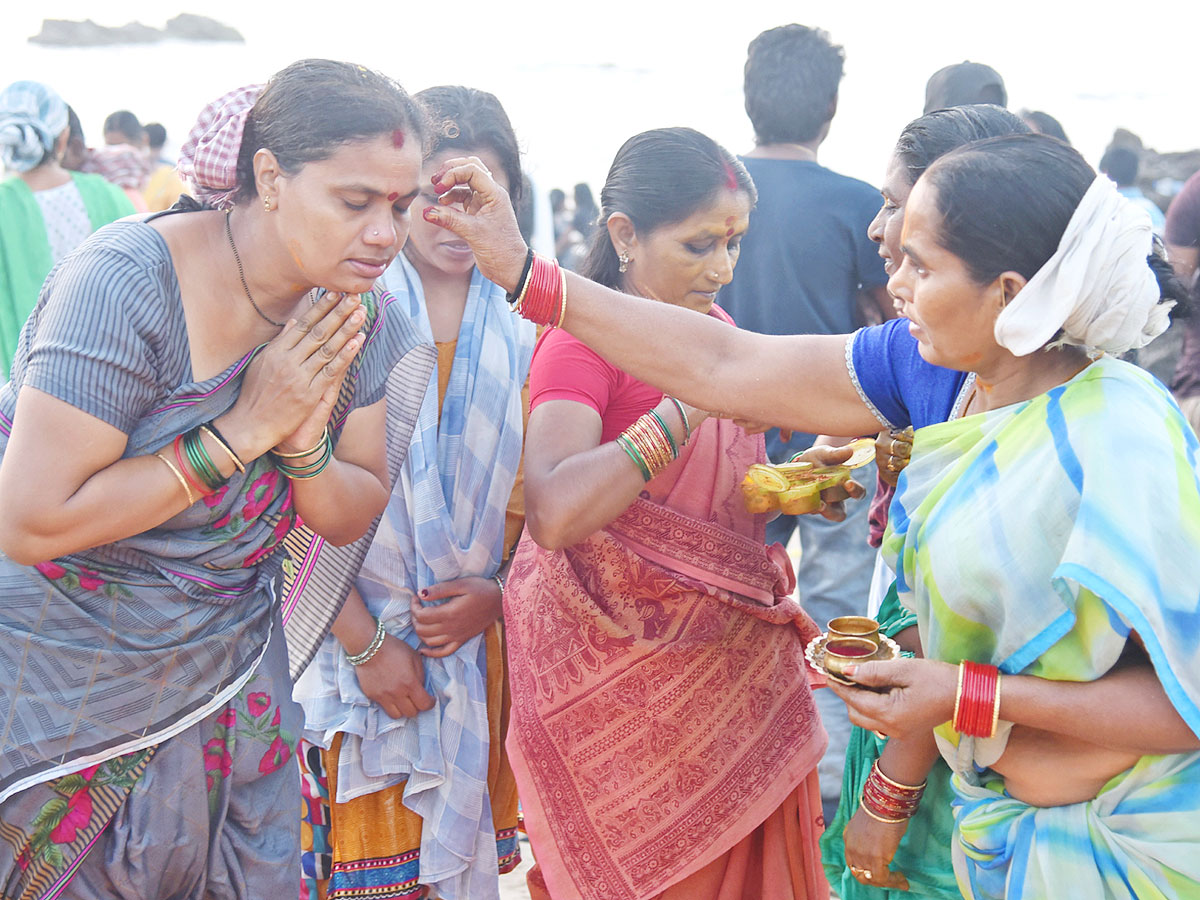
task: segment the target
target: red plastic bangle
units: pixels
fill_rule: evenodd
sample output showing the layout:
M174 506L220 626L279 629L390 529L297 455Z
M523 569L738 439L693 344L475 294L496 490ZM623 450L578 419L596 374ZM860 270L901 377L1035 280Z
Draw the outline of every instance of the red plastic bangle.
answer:
M956 706L956 714L953 724L954 729L961 734L985 738L994 736L999 700L999 671L997 667L964 660L961 664L962 670L961 686Z
M172 445L175 457L180 468L181 472L187 481L197 492L201 497L210 497L215 491L206 487L200 483L194 478L190 468L186 463L182 451L182 446L183 435L180 435L175 438Z
M538 324L547 325L557 322L561 318L562 288L562 279L557 261L539 256L535 256L529 276L529 280L518 310L523 317Z
M925 789L924 783L918 786L903 785L888 778L883 774L876 761L863 787L860 802L865 811L874 818L887 823L898 823L913 817L917 811Z

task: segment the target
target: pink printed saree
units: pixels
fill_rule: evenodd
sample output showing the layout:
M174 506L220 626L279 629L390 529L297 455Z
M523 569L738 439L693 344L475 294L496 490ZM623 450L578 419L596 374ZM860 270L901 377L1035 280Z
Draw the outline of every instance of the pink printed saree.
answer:
M513 704L507 744L541 877L554 900L642 900L694 880L707 886L690 899L730 894L729 871L743 872L750 857L770 868L761 847L783 844L755 832L780 830L780 812L788 808L800 846L786 849L807 871L771 897L827 897L815 844L820 828L814 769L827 743L812 698L802 650L816 629L793 596L793 569L781 547L764 548L764 521L745 513L738 484L748 465L765 458L761 436L752 438L728 421L711 420L701 426L679 460L653 480L624 514L586 540L561 552L546 551L525 534L515 554L504 598ZM762 871L744 874L746 886L763 884Z

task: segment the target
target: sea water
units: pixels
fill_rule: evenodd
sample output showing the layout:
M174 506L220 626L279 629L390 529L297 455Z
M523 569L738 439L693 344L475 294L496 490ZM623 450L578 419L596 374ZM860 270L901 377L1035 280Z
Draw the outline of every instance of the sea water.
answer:
M1015 0L1006 4L752 0L735 3L648 0L625 2L383 2L261 4L228 0L91 0L45 0L0 11L0 83L25 77L50 83L79 111L90 144L100 143L103 118L115 109L130 108L144 121L164 122L176 149L202 106L228 89L265 78L291 61L310 56L341 58L381 69L412 90L446 82L491 89L507 108L526 155L526 164L541 189L587 181L598 189L616 150L627 137L646 128L683 124L706 132L737 153L750 149L754 139L741 102L746 44L763 29L794 21L825 28L845 49L846 62L837 115L819 158L830 167L878 185L892 144L904 123L921 114L926 78L941 66L968 59L989 63L1005 76L1011 108L1041 109L1057 117L1076 146L1095 164L1117 125L1132 130L1159 152L1200 147L1200 119L1194 48L1200 33L1200 2L1167 0L1114 17L1074 11L1073 5ZM207 14L240 30L246 43L212 44L182 42L81 49L47 48L27 42L44 17L85 19L116 26L135 19L157 27L179 12Z

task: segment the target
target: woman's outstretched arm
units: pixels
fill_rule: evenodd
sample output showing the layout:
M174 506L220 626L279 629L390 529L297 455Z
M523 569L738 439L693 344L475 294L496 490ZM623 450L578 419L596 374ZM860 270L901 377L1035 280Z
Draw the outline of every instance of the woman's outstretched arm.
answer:
M718 413L816 433L861 434L877 432L879 424L858 395L844 365L845 336L769 336L733 329L700 313L612 291L574 274L567 275L565 328L616 367L692 405ZM490 179L477 160L450 160L433 181L441 194L440 205L422 211L426 219L453 231L470 244L479 267L488 278L512 291L520 277L527 249L506 193Z

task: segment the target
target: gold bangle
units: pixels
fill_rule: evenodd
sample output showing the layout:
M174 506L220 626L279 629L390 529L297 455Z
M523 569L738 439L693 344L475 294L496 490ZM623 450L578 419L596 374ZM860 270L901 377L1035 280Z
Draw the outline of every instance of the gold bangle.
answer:
M927 781L923 781L920 785L914 786L903 784L892 779L885 775L879 766L878 760L876 760L873 765L874 770L880 778L888 784L900 790L907 791L919 791L924 789L927 785Z
M158 459L162 461L171 471L185 491L189 507L193 505L196 501L191 488L187 481L178 467L159 451L153 454Z
M909 821L910 817L895 819L891 819L883 817L871 811L866 804L860 801L859 808L868 815L879 822L887 824L900 824Z
M211 429L205 425L201 425L200 430L211 438L215 444L229 456L235 467L236 471L243 474L245 473L245 467L238 456L232 449L213 433Z
M567 302L566 279L565 269L559 267L561 282L561 299L559 315L556 325L557 328L562 328L565 317Z
M313 447L303 451L284 453L277 450L271 450L272 454L277 457L283 459L295 459L308 456L324 449L328 438L329 428L327 423L319 440Z
M991 738L995 736L998 728L1001 693L1001 682L1002 676L998 671L997 676L993 708L991 731L988 737Z
M652 419L648 415L639 418L630 428L631 432L655 474L670 464L673 460L670 450L661 434L652 423Z
M520 291L512 307L519 314L521 313L525 296L528 288L533 279L533 258L531 255L530 264L524 282L520 287Z
M961 661L958 670L958 674L953 717L951 721L952 727L957 731L959 720L959 713L963 687L964 673L964 667Z

